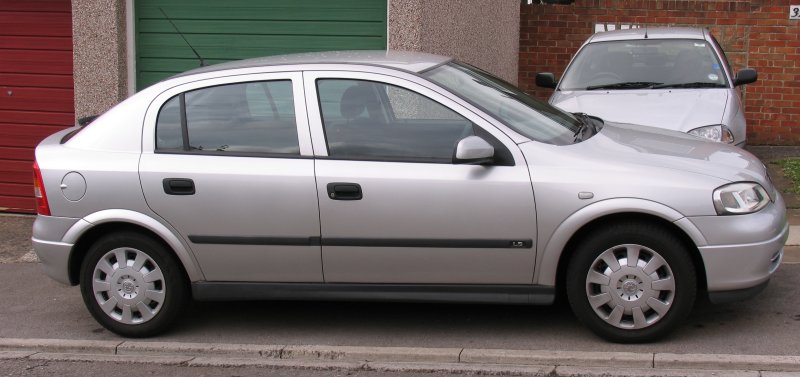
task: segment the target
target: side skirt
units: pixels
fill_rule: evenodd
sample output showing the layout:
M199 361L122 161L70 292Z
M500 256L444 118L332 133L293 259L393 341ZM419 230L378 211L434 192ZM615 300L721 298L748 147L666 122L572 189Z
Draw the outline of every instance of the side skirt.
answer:
M192 284L193 297L199 301L272 300L369 301L400 302L472 303L539 305L548 305L553 303L555 296L555 288L547 286L525 285L459 285L437 284L332 284L320 283L262 283L240 282L197 282Z

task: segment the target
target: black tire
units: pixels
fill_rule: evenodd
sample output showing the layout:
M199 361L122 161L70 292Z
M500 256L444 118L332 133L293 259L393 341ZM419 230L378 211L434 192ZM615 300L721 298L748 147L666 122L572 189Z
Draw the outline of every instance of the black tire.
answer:
M109 234L98 239L89 249L82 263L80 274L81 291L85 305L93 317L105 328L121 336L138 338L153 336L163 332L175 321L189 300L188 282L179 262L172 252L157 240L137 232L126 231ZM123 258L126 263L118 263Z
M663 337L672 331L688 317L695 302L697 291L697 279L692 259L686 247L674 234L655 224L626 222L594 230L583 239L575 250L567 268L566 285L568 300L573 311L580 321L601 337L612 342L627 343L651 342ZM634 266L628 266L627 259L635 260ZM653 270L654 267L663 263L667 265ZM614 260L619 266L615 272ZM670 285L670 277L674 283Z

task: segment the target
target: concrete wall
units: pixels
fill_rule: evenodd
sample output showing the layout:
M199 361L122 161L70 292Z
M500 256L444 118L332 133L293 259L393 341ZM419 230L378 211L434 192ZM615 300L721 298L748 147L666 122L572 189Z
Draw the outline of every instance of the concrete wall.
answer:
M518 78L518 66L520 11L519 0L388 0L389 49L420 51L451 56L496 74L512 83L516 83ZM128 83L126 37L126 0L72 0L75 96L75 118L102 113L128 97Z
M73 34L73 58L75 105L75 117L79 118L104 112L127 97L126 21L125 16L125 0L72 0Z
M519 46L520 0L389 0L388 21L389 25L388 42L388 49L418 51L451 56L493 73L515 84L518 78Z

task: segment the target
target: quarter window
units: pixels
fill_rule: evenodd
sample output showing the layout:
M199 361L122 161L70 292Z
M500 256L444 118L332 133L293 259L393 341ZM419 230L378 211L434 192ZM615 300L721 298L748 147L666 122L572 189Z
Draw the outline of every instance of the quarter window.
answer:
M283 154L299 155L299 147L293 98L292 85L290 79L277 81L253 82L216 86L190 91L179 95L166 102L159 112L156 128L156 147L160 152L178 151L200 153L204 152L241 154L252 153Z
M387 84L360 80L323 79L316 81L329 155L336 158L357 159L375 159L401 161L451 162L455 147L459 140L474 135L474 125L470 121L446 107L424 96L403 88Z

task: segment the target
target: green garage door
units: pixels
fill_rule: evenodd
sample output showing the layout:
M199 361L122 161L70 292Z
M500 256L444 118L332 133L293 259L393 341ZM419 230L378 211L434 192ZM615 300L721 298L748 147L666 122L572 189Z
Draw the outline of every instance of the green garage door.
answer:
M135 0L135 14L137 90L177 73L198 67L200 63L188 45L175 30L177 28L205 61L205 65L260 56L315 51L365 49L385 49L387 37L387 0L143 0Z

